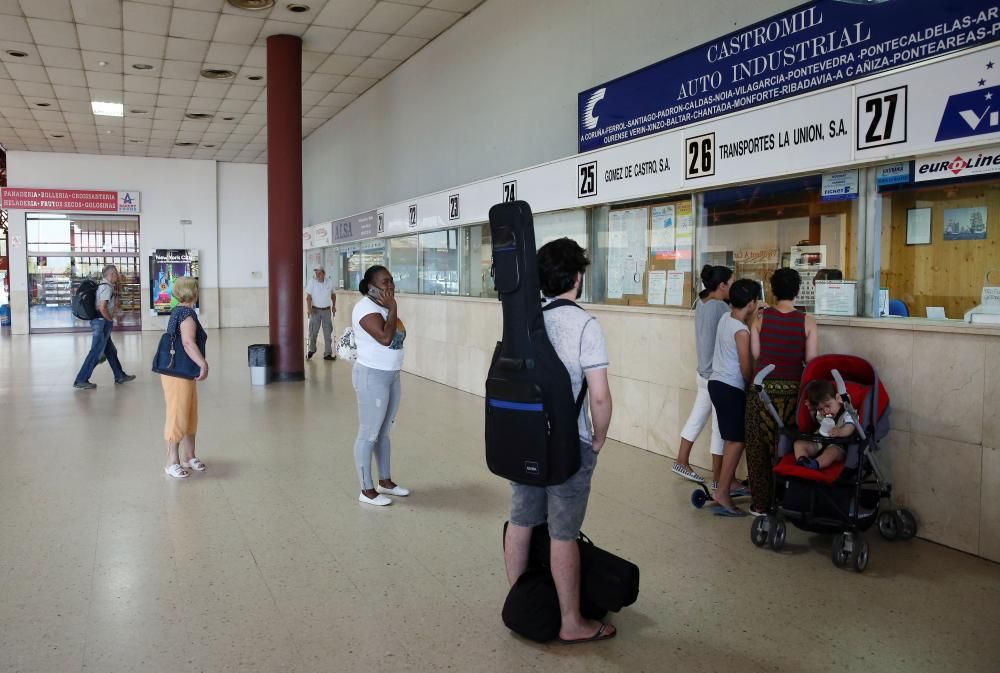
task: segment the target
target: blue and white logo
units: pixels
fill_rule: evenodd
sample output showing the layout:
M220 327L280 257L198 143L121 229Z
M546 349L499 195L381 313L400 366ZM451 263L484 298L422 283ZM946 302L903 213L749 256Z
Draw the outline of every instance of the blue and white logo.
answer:
M978 88L950 96L946 105L935 140L939 142L1000 132L1000 85L987 87L987 80L983 77L977 81ZM994 70L995 63L991 60L985 64L985 70Z
M593 115L595 107L604 97L606 92L606 87L602 87L592 94L584 107L584 111L582 117L582 125L587 130L592 130L596 128L599 121L599 117Z

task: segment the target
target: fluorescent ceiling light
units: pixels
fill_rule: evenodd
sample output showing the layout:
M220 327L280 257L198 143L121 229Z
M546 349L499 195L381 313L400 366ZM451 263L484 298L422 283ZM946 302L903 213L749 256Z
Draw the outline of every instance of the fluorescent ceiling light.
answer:
M61 219L65 219L68 217L64 214L48 213L32 213L28 219L33 220L46 220Z
M93 114L97 115L119 117L124 117L123 104L119 103L105 102L92 101L92 106Z

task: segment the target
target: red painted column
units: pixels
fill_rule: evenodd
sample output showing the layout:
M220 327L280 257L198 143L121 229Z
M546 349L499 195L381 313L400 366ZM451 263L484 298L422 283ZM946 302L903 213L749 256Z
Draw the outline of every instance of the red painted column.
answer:
M301 38L288 35L275 35L267 38L268 234L269 300L269 319L270 341L274 351L272 375L275 381L304 381L304 358L302 244L303 211L302 196L301 73Z

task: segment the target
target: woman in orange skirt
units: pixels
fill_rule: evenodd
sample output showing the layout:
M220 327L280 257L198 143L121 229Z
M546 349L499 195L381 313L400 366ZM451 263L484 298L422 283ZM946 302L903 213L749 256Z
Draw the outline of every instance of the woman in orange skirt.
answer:
M161 375L161 382L165 396L166 418L164 431L167 453L166 475L175 478L185 478L189 476L188 469L204 472L207 466L195 456L198 413L196 382L207 379L209 366L198 344L205 342L206 335L198 319L194 306L198 298L197 279L182 276L174 281L172 293L179 303L173 310L167 326L168 333L179 328L183 350L200 369L199 376L195 380Z

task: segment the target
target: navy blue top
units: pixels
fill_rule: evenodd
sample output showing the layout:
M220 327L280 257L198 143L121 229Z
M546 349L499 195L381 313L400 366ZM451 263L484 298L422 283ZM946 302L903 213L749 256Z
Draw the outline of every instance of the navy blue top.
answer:
M168 334L172 334L175 330L179 330L180 324L189 317L195 321L196 329L195 341L203 349L207 338L207 334L202 327L197 314L194 309L183 305L178 305L172 310L166 330Z

